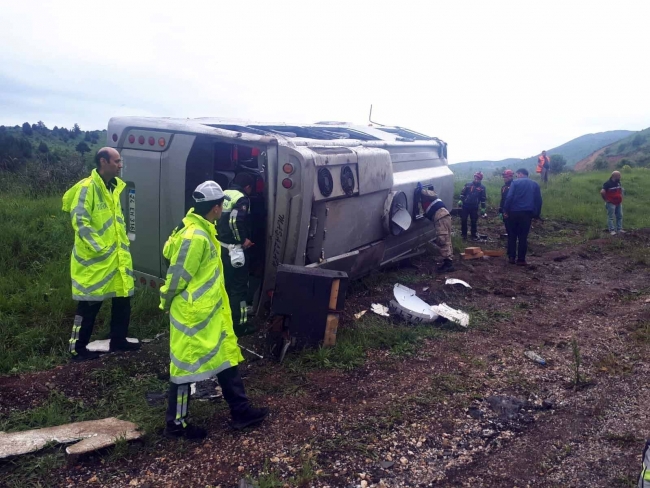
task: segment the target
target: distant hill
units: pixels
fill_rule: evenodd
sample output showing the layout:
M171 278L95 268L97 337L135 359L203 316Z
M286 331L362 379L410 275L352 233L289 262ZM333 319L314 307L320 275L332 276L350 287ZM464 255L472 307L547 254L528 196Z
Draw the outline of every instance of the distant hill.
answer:
M547 149L547 155L560 154L567 160L567 168L573 168L577 162L598 150L636 133L632 131L622 130L615 130L604 132L584 135L570 141L555 148ZM538 154L527 158L510 158L498 161L475 161L458 163L451 165L451 169L457 174L468 174L480 170L486 173L492 173L496 168L508 167L516 170L515 166L520 167L524 167L530 170L536 167Z
M576 171L581 171L598 170L620 168L627 165L631 167L650 167L650 128L635 133L625 138L596 151L580 161L575 166Z

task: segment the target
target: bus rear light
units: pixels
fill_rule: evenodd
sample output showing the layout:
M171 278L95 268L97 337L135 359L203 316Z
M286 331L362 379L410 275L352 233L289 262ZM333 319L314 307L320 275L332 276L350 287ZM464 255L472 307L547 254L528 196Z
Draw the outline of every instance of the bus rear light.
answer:
M160 147L164 147L166 142L164 138L162 137L158 139L158 143Z
M150 146L154 146L155 144L155 138L153 137L149 137L148 142Z
M282 185L285 189L289 189L293 187L293 182L290 178L286 178L282 180Z
M263 193L264 189L264 180L260 178L259 177L256 181L256 187L255 189L256 193Z
M145 143L145 139L143 135L139 136L138 141L140 145L141 143L141 145Z
M135 136L133 135L129 135L128 138L129 143L133 144L135 141Z
M253 147L251 150L251 155L252 157L256 157L259 156L260 152L259 148Z
M292 174L294 171L294 166L290 163L285 163L283 166L283 171L287 174Z
M112 138L113 142L117 142L118 138L118 136L115 132L112 136Z

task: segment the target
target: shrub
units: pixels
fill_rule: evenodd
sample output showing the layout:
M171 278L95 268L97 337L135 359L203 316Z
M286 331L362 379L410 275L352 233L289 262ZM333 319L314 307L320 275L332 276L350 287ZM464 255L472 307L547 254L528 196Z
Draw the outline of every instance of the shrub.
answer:
M561 155L557 154L553 154L550 158L550 169L552 173L561 173L566 166L567 162L565 158Z
M47 153L49 152L49 148L45 142L41 142L38 149L40 153Z
M606 159L598 157L594 163L594 169L599 170L603 170L608 168L608 163Z
M622 172L628 173L631 173L632 171L632 167L629 165L625 165L621 167Z
M31 126L28 122L25 122L22 126L22 131L24 135L30 136L33 134L33 130Z

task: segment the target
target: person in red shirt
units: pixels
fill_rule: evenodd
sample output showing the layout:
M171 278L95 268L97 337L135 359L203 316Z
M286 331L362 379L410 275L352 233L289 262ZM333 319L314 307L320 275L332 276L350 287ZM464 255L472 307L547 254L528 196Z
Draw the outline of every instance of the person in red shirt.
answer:
M546 186L548 179L548 174L550 170L550 160L545 151L544 149L538 157L538 161L536 171L540 176L540 181L545 183Z
M608 181L604 183L600 192L601 196L606 203L606 208L608 216L608 228L611 236L624 233L622 228L623 218L622 209L623 193L623 189L621 185L621 173L615 170Z

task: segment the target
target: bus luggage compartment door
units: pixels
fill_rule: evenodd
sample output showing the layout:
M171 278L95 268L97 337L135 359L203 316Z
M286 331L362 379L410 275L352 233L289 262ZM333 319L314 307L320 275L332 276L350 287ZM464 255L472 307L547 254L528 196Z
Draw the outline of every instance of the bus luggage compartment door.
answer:
M160 161L161 153L157 152L127 149L120 150L123 160L122 179L127 183L121 200L134 268L134 271L156 276L160 276L160 242L159 229L160 187Z

